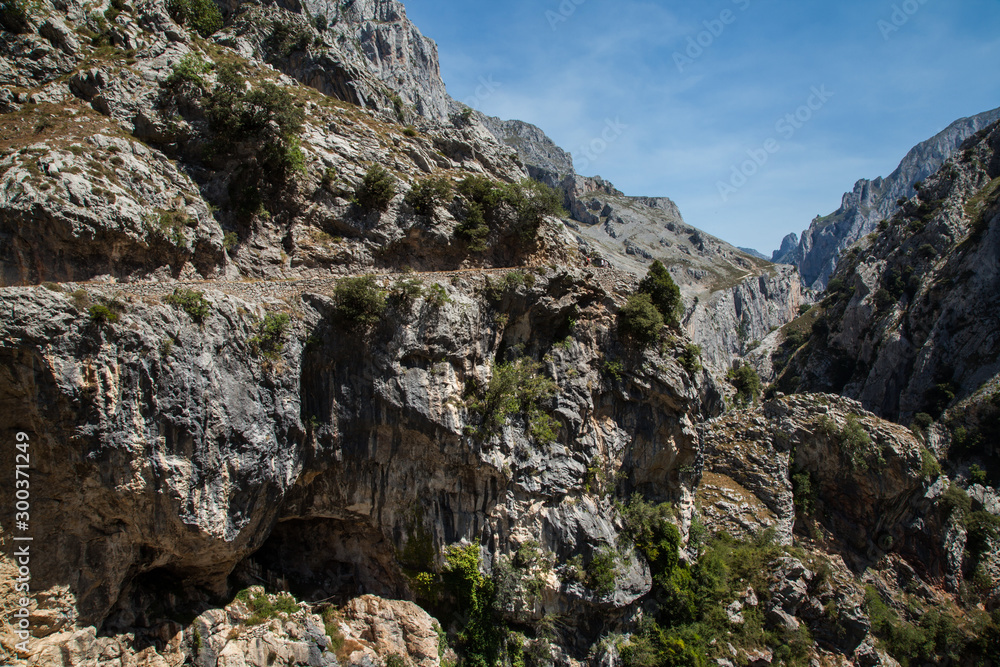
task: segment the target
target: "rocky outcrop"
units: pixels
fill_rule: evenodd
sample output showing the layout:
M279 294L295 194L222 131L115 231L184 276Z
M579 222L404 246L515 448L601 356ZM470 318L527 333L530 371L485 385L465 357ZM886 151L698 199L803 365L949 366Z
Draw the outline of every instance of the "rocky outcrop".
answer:
M890 176L871 181L864 179L858 181L853 191L844 195L841 207L830 215L816 218L798 240L794 234L785 238L780 249L774 252L772 259L778 263L793 264L799 268L804 285L822 291L833 273L844 250L876 229L880 221L891 218L900 209L900 201L915 196L917 187L922 181L936 172L959 148L966 139L1000 118L1000 108L968 118L960 119L938 134L913 148Z
M477 113L476 115L490 132L494 134L501 142L515 151L519 159L527 168L531 177L555 188L560 188L565 179L575 175L572 156L558 146L538 127L518 120L507 121Z
M106 27L115 46L78 45L71 56L61 49L35 50L39 62L50 66L29 71L16 66L36 38L29 34L10 36L0 58L11 74L2 82L36 91L11 93L4 140L0 273L5 284L37 284L44 281L87 280L103 276L120 281L153 278L237 276L282 277L351 272L407 262L414 268L456 268L463 265L517 264L549 243L566 246L557 229L543 230L541 245L493 244L499 254L473 255L453 236L459 212L444 201L432 217L415 216L402 199L412 182L437 171L457 180L469 174L485 174L504 181L522 180L528 173L478 121L459 128L441 117L439 93L423 95L425 118L403 109L402 117L388 101L388 116L340 103L279 73L284 70L321 91L358 104L367 104L361 85L373 77L356 61L352 95L316 81L342 67L318 53L350 53L355 40L335 31L353 26L381 44L381 30L421 43L397 2L355 4L335 27L321 33L298 12L250 5L234 7L228 26L207 42L195 42L156 2L118 13ZM293 143L301 153L301 166L283 177L275 167L258 168L263 149L250 141L220 152L218 130L207 118L218 73L211 68L225 62L237 64L257 85L276 84L303 108L305 120ZM396 194L384 211L366 213L350 201L371 164L385 164L393 170ZM379 67L402 68L393 49ZM89 20L75 4L66 15L79 22ZM407 71L425 83L437 76L435 72ZM420 131L397 124L400 118L420 124ZM35 114L15 111L28 104Z
M720 404L708 376L691 377L674 358L651 352L621 379L610 383L600 365L605 354L621 355L613 342L613 296L581 274L560 273L534 276L531 286L496 288L480 277L456 275L442 302L420 299L395 305L392 315L368 336L352 335L323 293L252 303L220 291L208 293L209 314L200 325L180 308L157 302L154 291L69 294L44 288L6 288L2 352L4 430L36 433L32 451L49 491L33 503L34 536L49 546L32 560L32 581L39 591L62 587L72 592L80 624L134 625L135 604L165 572L187 585L223 594L229 573L251 554L265 571L279 571L312 599L368 591L396 597L412 594L401 567L436 570L444 546L462 540L482 542L495 560L529 536L563 562L578 554L587 559L616 541L615 507L601 498L619 481L680 497L679 469L694 464L697 446L694 424ZM469 387L487 387L498 366L513 350L539 359L559 390L542 408L551 413L557 439L549 445L532 437L529 425L515 418L498 431L476 436ZM549 612L612 616L649 590L649 574L634 553L620 557L618 584L609 593L553 578L543 604L529 612L537 619ZM259 353L261 324L267 313L293 316L279 357ZM80 309L100 298L121 314L117 323L101 323Z
M782 542L791 543L796 516L792 480L796 474L807 474L813 494L807 499L825 528L863 554L878 548L878 535L901 529L901 517L911 498L923 495L920 446L910 431L874 417L855 402L829 395L784 397L770 401L753 411L730 413L705 425L701 430L705 463L698 494L708 524L736 535L751 535L773 526ZM854 439L845 434L845 426L853 422Z

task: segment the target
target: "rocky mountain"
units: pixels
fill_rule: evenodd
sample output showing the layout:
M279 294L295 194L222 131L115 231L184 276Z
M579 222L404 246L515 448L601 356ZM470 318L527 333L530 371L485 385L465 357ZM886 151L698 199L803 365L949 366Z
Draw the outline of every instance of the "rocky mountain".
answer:
M960 119L938 134L913 148L889 176L872 180L862 179L857 182L852 192L844 194L841 207L830 215L816 218L802 234L801 239L792 233L783 240L781 248L773 253L772 260L778 263L791 264L798 267L805 285L820 292L824 289L843 251L863 237L875 230L880 221L890 218L899 210L900 202L914 196L921 182L939 170L942 164L955 153L966 139L1000 118L1000 108L970 117Z
M995 268L998 176L1000 130L995 124L971 137L937 173L926 179L918 195L904 203L898 213L846 253L828 288L829 294L810 315L812 337L784 372L787 381L797 375L802 388L832 390L855 398L880 415L908 423L920 412L936 416L958 401L996 383L1000 350L996 345L996 316L989 304L995 302L998 286Z
M981 137L903 209L916 218L895 218L865 266L843 266L845 286L812 311L815 336L773 362L787 370L763 402L747 366L718 373L798 310L795 269L770 266L686 225L668 198L627 198L604 181L561 173L561 194L544 188L532 163L567 164L530 126L501 124L522 146L497 139L495 126L439 97L434 52L394 1L311 5L149 0L98 5L44 1L0 4L0 435L0 545L0 662L43 667L282 667L776 665L990 664L1000 647L997 471L989 464L1000 402L956 403L986 393L996 372L989 271L965 275L994 250L997 130ZM891 307L900 344L872 364L917 388L910 347L930 374L966 355L946 417L913 431L889 420L904 414L855 372L841 390L834 372L853 350L845 325L865 318L863 278L883 274L890 297L898 248L939 247L940 284L961 286L945 311L919 305L902 263L903 291ZM680 326L663 325L661 282L639 281L651 256L668 260L687 308ZM830 393L790 394L791 372L802 363L799 384ZM575 211L570 227L558 217L560 199ZM979 340L978 372L967 352Z

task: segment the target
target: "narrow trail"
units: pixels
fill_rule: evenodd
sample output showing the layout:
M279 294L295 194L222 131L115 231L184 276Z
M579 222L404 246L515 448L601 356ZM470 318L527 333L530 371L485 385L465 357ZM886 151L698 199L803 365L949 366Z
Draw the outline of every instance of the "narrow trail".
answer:
M89 281L68 284L91 291L109 296L126 295L141 298L161 298L170 294L176 289L189 289L207 292L220 292L247 300L278 299L301 296L306 293L331 293L337 283L344 279L371 276L385 288L397 281L409 279L427 282L443 282L472 275L476 277L502 277L510 273L531 271L542 268L552 274L550 267L532 266L496 268L468 268L421 272L375 271L304 278L225 280L210 279L192 280L174 280L163 282L144 282L116 283ZM608 267L582 267L590 278L609 292L627 293L634 288L635 278L630 274ZM555 274L566 268L573 271L573 267L557 267Z

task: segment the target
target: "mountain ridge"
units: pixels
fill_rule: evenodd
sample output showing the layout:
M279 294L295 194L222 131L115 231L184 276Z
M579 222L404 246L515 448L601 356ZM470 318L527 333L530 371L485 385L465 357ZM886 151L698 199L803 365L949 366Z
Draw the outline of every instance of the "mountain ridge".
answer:
M839 254L852 244L875 229L879 222L892 216L899 208L898 201L908 199L916 194L915 185L937 171L966 139L1000 118L1000 108L954 121L945 129L911 149L890 176L858 180L851 192L844 194L840 208L829 215L816 218L799 238L793 233L785 237L780 248L772 254L772 262L797 265L807 288L821 291L834 270Z

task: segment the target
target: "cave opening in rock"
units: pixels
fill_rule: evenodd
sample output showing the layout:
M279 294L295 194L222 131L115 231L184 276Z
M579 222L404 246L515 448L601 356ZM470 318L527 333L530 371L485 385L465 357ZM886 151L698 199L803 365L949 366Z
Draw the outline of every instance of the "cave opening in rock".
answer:
M368 522L351 519L311 518L289 520L278 523L262 547L238 566L230 579L233 589L259 584L269 591L287 590L300 600L312 602L328 601L340 604L358 595L373 594L389 598L404 599L409 597L409 588L398 564L392 544Z

